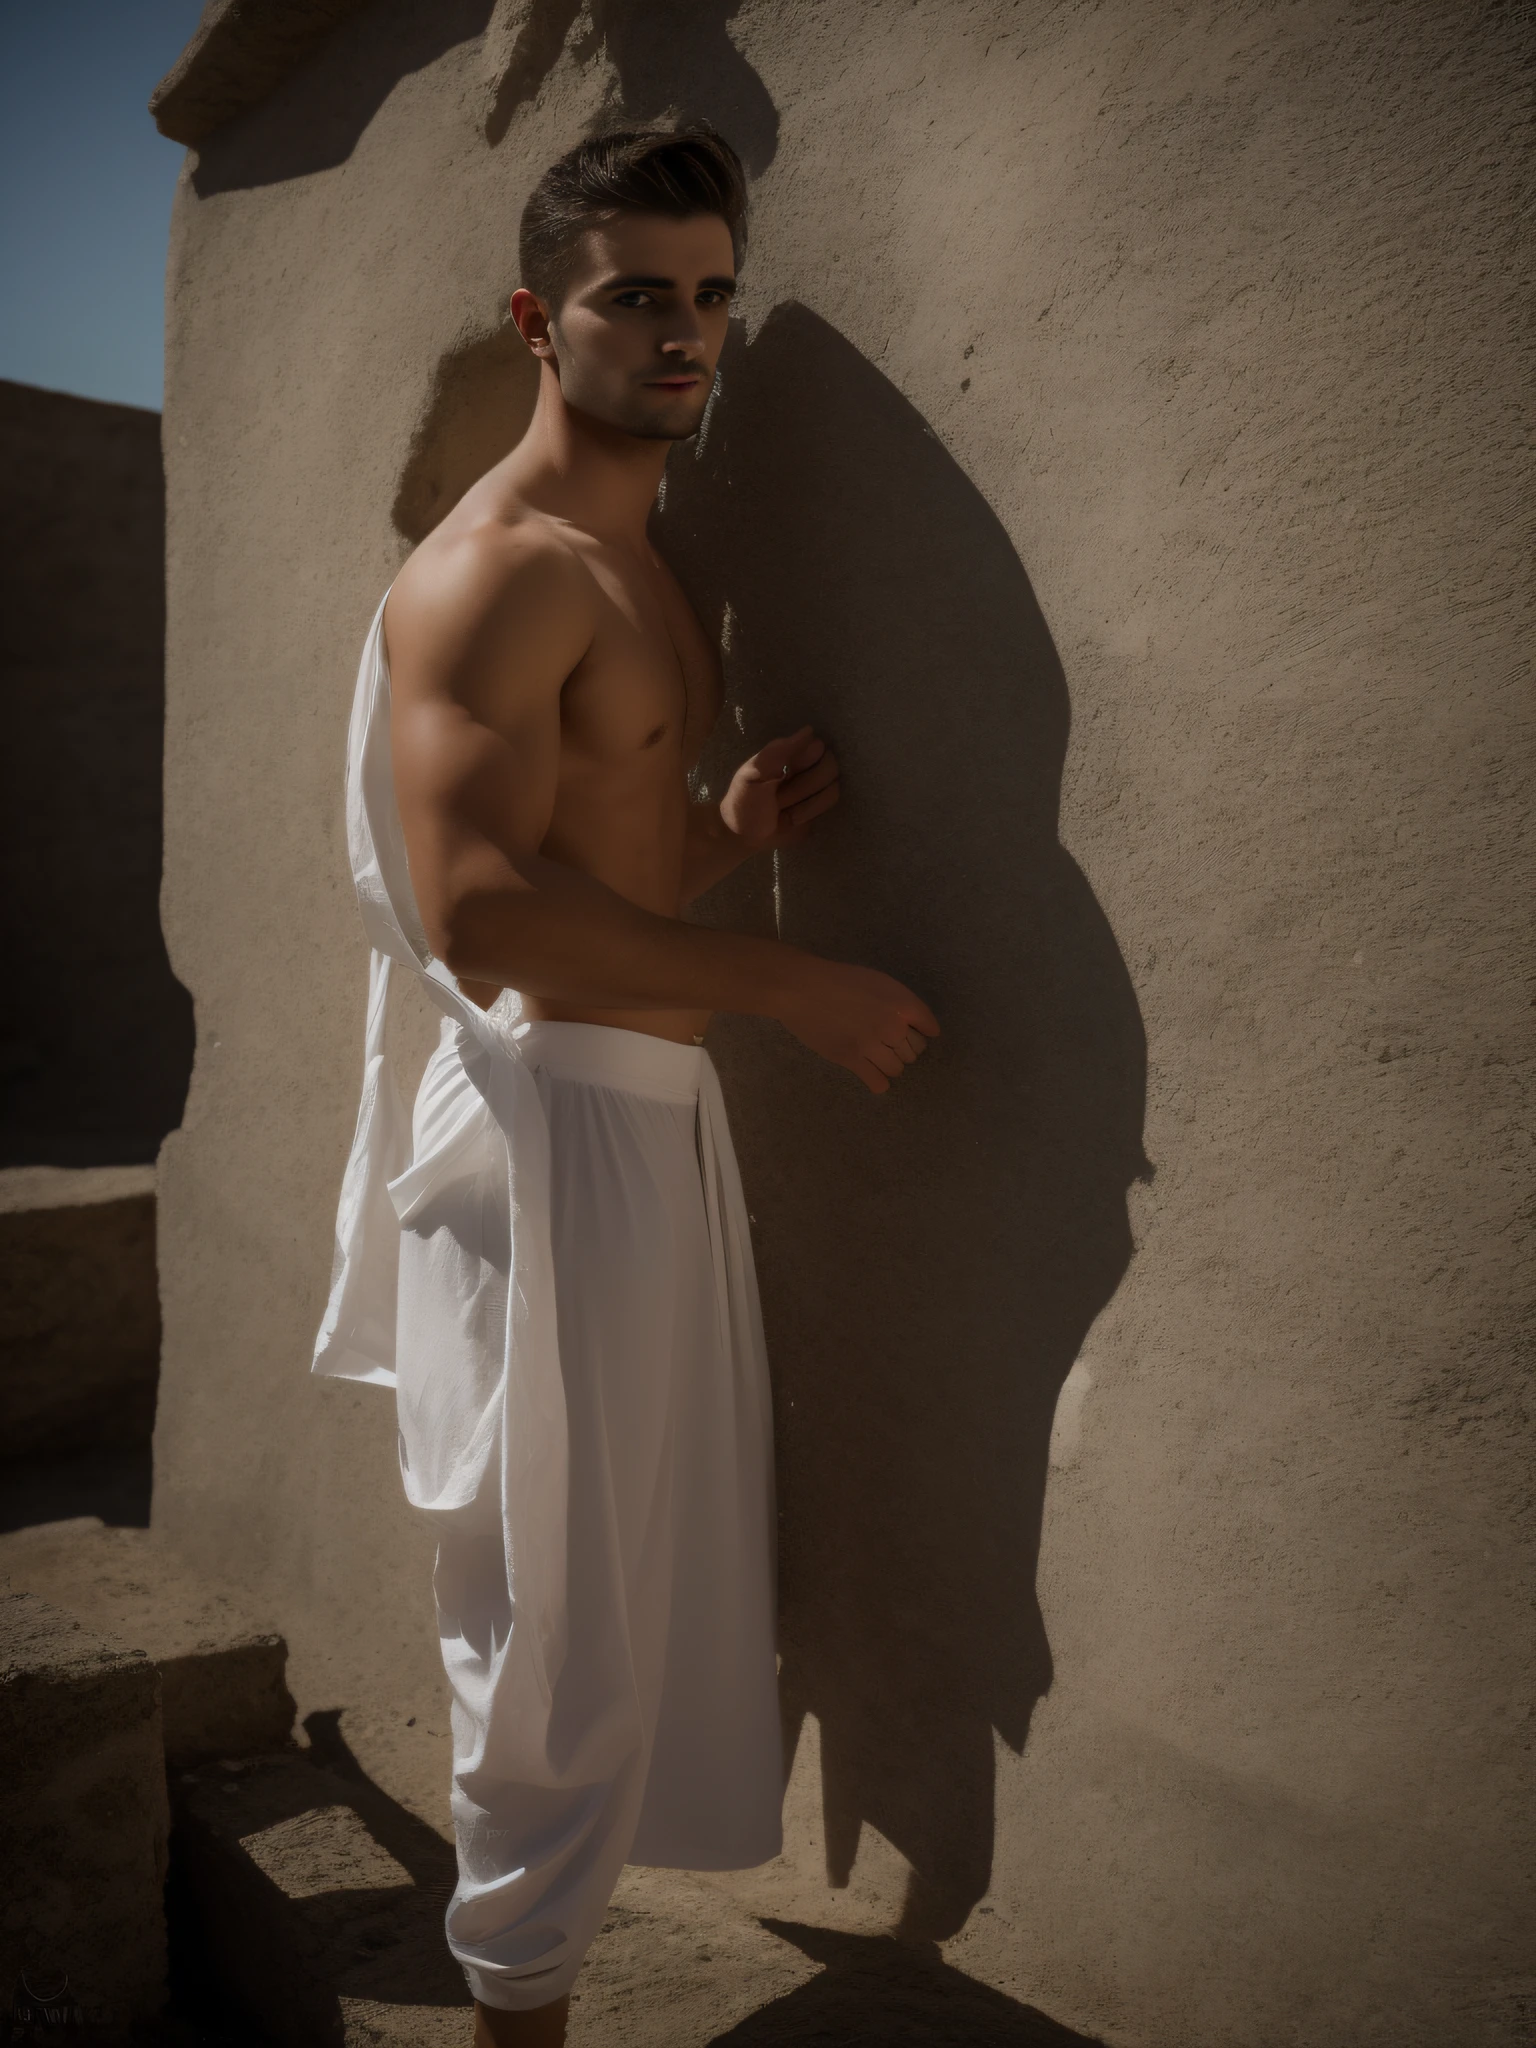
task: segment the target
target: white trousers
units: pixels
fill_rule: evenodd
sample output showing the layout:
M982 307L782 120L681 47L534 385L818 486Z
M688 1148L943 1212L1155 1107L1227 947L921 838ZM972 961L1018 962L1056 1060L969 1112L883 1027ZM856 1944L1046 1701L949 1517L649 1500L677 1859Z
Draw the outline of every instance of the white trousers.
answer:
M772 1447L766 1366L744 1205L713 1069L703 1049L593 1024L529 1023L512 1033L537 1082L549 1129L548 1215L569 1451L564 1563L567 1646L557 1675L539 1699L503 1680L518 1619L512 1513L491 1420L501 1412L495 1381L528 1362L505 1352L511 1236L505 1164L487 1120L479 1143L456 1026L448 1021L417 1094L412 1137L417 1158L431 1155L439 1130L455 1130L455 1167L402 1232L397 1345L402 1472L411 1498L462 1503L430 1510L439 1538L434 1585L443 1655L452 1690L453 1810L460 1878L446 1916L449 1945L482 2003L519 2010L568 1992L625 1862L700 1870L751 1867L779 1853L782 1770L775 1667Z

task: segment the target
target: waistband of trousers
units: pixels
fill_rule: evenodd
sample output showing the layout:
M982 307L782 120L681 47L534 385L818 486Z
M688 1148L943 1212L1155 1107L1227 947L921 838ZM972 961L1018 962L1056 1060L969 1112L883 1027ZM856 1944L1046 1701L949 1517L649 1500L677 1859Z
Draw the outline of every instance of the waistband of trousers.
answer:
M704 1048L622 1028L581 1022L535 1020L517 1024L509 1034L530 1066L558 1078L621 1090L654 1099L691 1104L698 1099L701 1078L708 1056Z

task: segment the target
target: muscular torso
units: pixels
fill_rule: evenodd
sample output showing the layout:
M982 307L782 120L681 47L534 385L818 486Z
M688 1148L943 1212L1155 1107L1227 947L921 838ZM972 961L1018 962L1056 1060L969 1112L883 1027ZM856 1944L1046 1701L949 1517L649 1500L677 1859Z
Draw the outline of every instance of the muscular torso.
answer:
M675 579L657 555L644 563L583 538L576 542L600 594L597 630L589 652L571 673L562 691L559 775L554 815L540 852L589 874L640 907L671 917L679 915L689 800L687 775L714 720L720 697L719 661ZM529 996L524 1014L540 1019L598 1022L691 1042L705 1031L709 1013L587 1010ZM486 1000L483 989L465 987L475 1000Z
M557 521L560 543L574 554L587 573L583 591L593 624L590 642L561 688L558 768L553 811L539 853L589 875L644 909L674 918L680 912L690 801L686 778L717 715L721 692L719 659L670 570L648 545L642 552L606 543ZM531 1019L601 1023L692 1043L704 1034L709 1012L596 1009L525 995L524 1014ZM460 978L465 995L485 1008L501 993L496 985ZM450 539L456 514L438 532Z

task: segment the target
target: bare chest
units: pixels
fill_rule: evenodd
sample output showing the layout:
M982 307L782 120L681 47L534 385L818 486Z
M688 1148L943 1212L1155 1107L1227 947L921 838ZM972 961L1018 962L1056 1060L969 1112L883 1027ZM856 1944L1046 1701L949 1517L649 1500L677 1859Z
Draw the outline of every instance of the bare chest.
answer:
M573 770L671 765L673 772L689 751L689 739L715 687L711 655L697 624L665 572L650 573L638 565L598 560L591 565L599 596L595 633L586 654L568 678L562 692L562 766Z

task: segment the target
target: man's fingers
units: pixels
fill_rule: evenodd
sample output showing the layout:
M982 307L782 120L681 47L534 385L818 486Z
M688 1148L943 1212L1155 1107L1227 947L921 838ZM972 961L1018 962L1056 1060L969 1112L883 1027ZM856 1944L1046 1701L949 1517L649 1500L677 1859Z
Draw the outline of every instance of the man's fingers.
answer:
M838 779L840 770L837 760L830 752L824 750L819 758L797 773L791 773L781 779L780 803L786 806L795 804Z
M904 1063L898 1052L893 1047L881 1042L871 1047L867 1056L878 1069L891 1078L896 1078L902 1072Z
M940 1027L931 1010L918 997L909 995L908 1001L901 1006L899 1013L903 1023L924 1033L929 1037L940 1036Z
M792 770L797 764L797 757L812 738L813 729L808 724L792 735L771 740L752 757L749 764L752 771L760 780L784 780L786 766ZM824 743L814 742L819 747Z
M796 826L807 824L838 801L840 796L840 787L835 783L807 798L788 807L781 813L781 817Z
M852 1070L864 1083L872 1093L881 1094L889 1091L890 1080L869 1060L858 1057L853 1064Z

